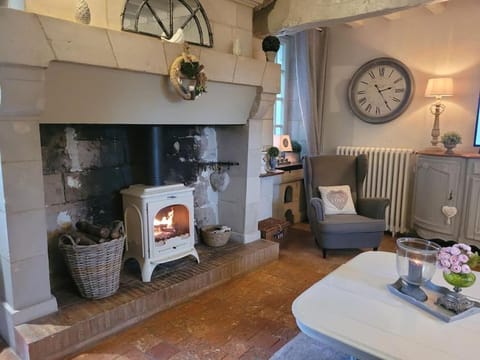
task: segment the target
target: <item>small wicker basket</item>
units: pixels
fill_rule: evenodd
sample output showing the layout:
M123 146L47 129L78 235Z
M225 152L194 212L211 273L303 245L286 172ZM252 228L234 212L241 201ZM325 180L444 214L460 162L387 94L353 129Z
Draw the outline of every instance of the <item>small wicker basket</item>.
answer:
M208 246L217 247L225 245L228 241L230 237L231 233L231 229L226 229L221 225L213 225L209 226L201 227L202 239Z
M68 234L60 235L59 242L59 248L63 254L66 263L70 273L82 297L90 299L99 299L107 297L114 294L119 288L120 273L122 262L122 258L125 236L94 245L77 245L72 237Z

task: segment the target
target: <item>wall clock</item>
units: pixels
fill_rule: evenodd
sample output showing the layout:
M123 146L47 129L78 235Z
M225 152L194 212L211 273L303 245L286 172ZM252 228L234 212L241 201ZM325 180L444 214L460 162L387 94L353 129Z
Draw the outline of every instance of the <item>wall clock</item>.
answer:
M349 104L353 112L357 117L366 122L375 124L384 123L393 120L404 112L410 103L414 92L414 80L410 71L404 64L394 58L383 57L371 60L360 67L354 74L348 86L348 98Z

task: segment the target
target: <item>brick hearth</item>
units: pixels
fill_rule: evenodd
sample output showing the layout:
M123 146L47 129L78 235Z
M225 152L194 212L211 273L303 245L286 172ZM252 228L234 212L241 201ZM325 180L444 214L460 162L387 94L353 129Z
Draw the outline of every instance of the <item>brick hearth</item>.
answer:
M249 271L278 258L279 248L277 243L264 240L260 240L247 244L232 242L220 248L213 248L202 245L196 245L201 261L199 265L191 257L160 265L155 270L150 284L141 282L139 268L135 262L127 263L122 273L119 291L113 296L99 300L87 300L80 297L75 292L63 290L55 295L59 305L58 312L15 327L19 354L22 358L37 359L54 359L61 358L120 330L136 323L158 312L171 307L215 286L227 281L233 277Z

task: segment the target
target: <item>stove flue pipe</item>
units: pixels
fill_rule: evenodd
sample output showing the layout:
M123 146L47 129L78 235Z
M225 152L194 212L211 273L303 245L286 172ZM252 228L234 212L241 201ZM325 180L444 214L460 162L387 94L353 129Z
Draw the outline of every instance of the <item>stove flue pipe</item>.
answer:
M149 175L148 173L149 184L147 185L158 186L162 185L162 166L163 162L162 153L162 137L163 133L162 126L156 125L152 126L148 136L148 140L149 144L148 148L149 154L146 155L149 160Z

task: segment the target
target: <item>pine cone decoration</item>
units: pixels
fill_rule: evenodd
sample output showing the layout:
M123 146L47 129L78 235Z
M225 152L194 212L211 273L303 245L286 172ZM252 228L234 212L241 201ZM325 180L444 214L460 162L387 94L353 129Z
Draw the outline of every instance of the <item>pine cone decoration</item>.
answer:
M90 11L88 4L86 0L78 0L76 5L75 14L75 20L80 23L85 24L89 24L91 20L91 16Z

